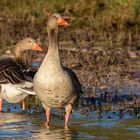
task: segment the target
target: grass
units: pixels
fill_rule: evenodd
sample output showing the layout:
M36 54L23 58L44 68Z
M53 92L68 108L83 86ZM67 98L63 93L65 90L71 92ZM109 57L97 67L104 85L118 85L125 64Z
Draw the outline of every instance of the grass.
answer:
M6 25L8 24L11 31L10 33L14 32L12 28L17 28L18 31L18 24L22 28L24 24L28 27L29 25L32 30L36 24L42 27L42 31L45 24L44 23L47 19L48 15L52 12L57 12L62 13L68 16L70 21L72 25L69 29L70 30L80 29L84 30L88 29L92 30L92 34L97 36L101 36L106 40L110 40L114 41L115 32L117 34L115 38L117 41L121 41L121 39L126 39L130 40L133 36L137 39L140 25L140 12L139 7L140 5L139 0L95 0L97 1L89 0L74 0L67 2L67 0L37 0L39 1L33 0L17 0L13 1L5 0L0 0L0 6L1 16L0 14L1 22L1 28L5 28L3 32L0 32L2 34L8 28ZM33 32L29 31L29 35L37 34L36 37L39 36L37 27ZM17 25L15 26L13 25L16 19ZM12 38L15 40L16 36ZM27 32L26 30L22 32ZM39 33L41 34L43 32L43 31ZM20 35L26 34L26 33Z

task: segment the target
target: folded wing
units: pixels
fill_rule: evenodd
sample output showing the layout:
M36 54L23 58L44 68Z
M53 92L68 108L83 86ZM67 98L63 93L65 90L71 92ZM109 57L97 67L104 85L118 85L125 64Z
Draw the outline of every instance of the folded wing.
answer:
M23 72L20 65L17 64L14 60L10 58L8 58L0 60L0 84L7 84L5 83L17 84L21 82L26 80Z

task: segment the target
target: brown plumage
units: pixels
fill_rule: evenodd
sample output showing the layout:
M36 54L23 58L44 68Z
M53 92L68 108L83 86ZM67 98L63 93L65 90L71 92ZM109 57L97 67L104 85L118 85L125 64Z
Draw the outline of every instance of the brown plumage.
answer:
M50 110L52 107L61 108L65 108L66 112L65 119L65 128L69 127L68 126L68 122L69 116L73 106L82 90L81 89L81 85L75 73L70 69L66 67L62 66L59 54L58 33L58 26L61 25L65 26L68 23L58 14L53 14L49 17L47 26L48 32L49 43L48 48L48 52L41 65L35 76L33 81L34 87L34 89L39 98L42 102L44 109L45 107L47 119L46 126L49 127L50 119Z
M26 61L20 57L24 56L21 53L27 50L31 50L32 49L41 51L42 49L36 44L35 40L34 40L30 38L26 38L16 44L13 54L14 57L1 59L0 62L0 84L1 88L0 97L0 112L2 109L2 99L4 99L11 103L16 103L23 100L28 94L35 94L27 90L27 87L30 88L33 86L32 81L33 77L34 76L30 75L30 71L28 71L28 68L27 61ZM22 108L25 109L25 107ZM34 73L35 75L35 70Z
M24 72L23 74L21 66L16 63L13 59L7 58L5 59L0 60L0 69L1 67L0 72L0 84L4 84L8 83L15 84L19 83L25 80L26 80L24 76Z

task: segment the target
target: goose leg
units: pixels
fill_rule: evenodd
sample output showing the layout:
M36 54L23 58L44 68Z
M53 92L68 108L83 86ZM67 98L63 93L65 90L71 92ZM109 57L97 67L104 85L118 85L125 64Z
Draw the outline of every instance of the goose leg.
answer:
M22 102L22 110L24 111L26 107L26 101L24 99Z
M72 112L72 108L71 104L70 104L66 106L66 110L65 119L65 124L64 128L67 129L68 129L68 125L70 114L71 110Z
M0 98L0 113L2 111L3 105L3 100L4 99Z
M47 119L46 123L46 127L49 128L50 126L50 110L52 109L48 108L46 110L46 119Z
M70 113L71 112L66 112L65 117L65 124L64 128L67 129L68 129L68 124Z

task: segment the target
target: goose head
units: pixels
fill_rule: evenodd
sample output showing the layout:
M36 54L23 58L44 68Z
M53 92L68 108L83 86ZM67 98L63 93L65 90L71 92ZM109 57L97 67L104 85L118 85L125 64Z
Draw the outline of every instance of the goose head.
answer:
M33 50L42 51L43 49L38 45L34 39L30 38L26 38L20 41L15 45L15 49L13 51L15 59L16 58L20 56L22 52L26 51L27 50Z
M51 14L48 20L47 25L49 29L54 30L57 28L59 27L57 26L67 26L68 24L62 17L61 15L57 13L52 13L54 14Z
M38 45L34 39L30 38L26 38L20 41L20 42L16 44L16 47L15 52L17 48L18 51L30 50L32 49L33 50L42 51L43 49Z

